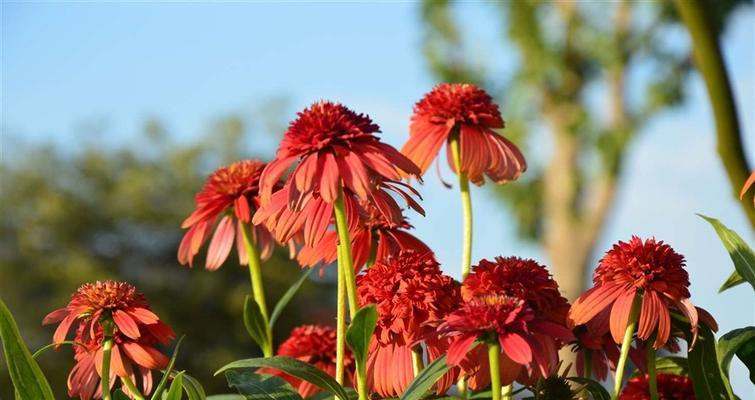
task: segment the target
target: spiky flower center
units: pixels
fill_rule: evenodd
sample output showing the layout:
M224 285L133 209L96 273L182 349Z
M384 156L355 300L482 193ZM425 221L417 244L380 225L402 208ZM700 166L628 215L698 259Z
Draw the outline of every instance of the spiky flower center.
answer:
M446 124L451 122L481 125L493 128L502 128L503 124L498 107L484 90L472 84L452 84L444 83L438 85L415 105L415 118L424 118L436 124Z

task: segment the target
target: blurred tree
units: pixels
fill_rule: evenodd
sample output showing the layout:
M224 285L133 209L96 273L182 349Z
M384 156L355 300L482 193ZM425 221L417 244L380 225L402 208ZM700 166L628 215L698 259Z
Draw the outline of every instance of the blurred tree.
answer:
M108 148L100 138L76 140L85 147L77 149L4 142L6 160L0 166L2 189L0 193L3 215L0 221L0 293L18 320L22 333L33 350L50 342L54 327L41 327L41 320L46 313L65 304L74 290L82 283L99 279L118 279L130 281L145 294L156 312L180 334L188 335L179 358L179 368L200 379L212 393L229 392L224 379L210 374L230 360L259 354L240 321L243 298L249 291L247 271L233 264L234 257L217 272L209 273L202 268L204 259L201 253L194 271L181 266L176 261L177 247L183 233L179 225L193 208L193 196L201 187L207 174L219 165L256 154L248 150L253 139L255 151L261 151L259 143L277 140L263 135L249 136L247 122L239 116L229 116L212 125L207 134L192 142L172 136L156 121L148 121L141 135L125 147ZM330 279L316 279L305 284L276 326L277 343L284 339L296 323L329 322L333 301ZM283 250L263 266L268 299L272 305L302 272ZM65 399L65 380L73 362L71 349L66 348L41 356L41 366L48 375L58 398ZM3 360L0 369L0 399L14 398ZM273 111L283 120L281 105L265 112L271 117Z
M682 50L669 39L680 24L670 1L646 2L621 1L608 3L595 2L520 0L487 4L505 30L505 40L494 56L480 59L470 57L469 42L461 33L474 31L458 25L451 2L426 0L422 7L425 30L424 50L432 71L442 80L475 82L499 95L507 125L506 134L526 148L528 140L542 132L549 134L548 152L530 152L531 168L520 182L500 188L501 196L512 209L522 236L541 242L549 257L555 275L566 296L572 300L585 289L592 256L615 197L625 157L638 133L659 113L680 103L684 98L685 83L692 67L689 51ZM741 0L714 1L717 32L721 32L730 13ZM503 57L516 61L513 73L490 72ZM478 49L480 44L476 37L474 43ZM511 76L504 82L500 76Z

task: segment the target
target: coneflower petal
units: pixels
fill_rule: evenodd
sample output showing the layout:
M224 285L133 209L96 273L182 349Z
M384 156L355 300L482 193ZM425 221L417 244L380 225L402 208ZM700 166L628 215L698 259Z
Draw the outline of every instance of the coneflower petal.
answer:
M235 228L234 223L231 217L226 216L221 219L211 240L208 250L205 269L212 271L220 267L229 254L235 238Z
M617 344L622 344L624 335L629 321L630 313L636 292L632 288L629 291L619 292L620 293L613 305L611 309L610 324L610 330L614 340Z

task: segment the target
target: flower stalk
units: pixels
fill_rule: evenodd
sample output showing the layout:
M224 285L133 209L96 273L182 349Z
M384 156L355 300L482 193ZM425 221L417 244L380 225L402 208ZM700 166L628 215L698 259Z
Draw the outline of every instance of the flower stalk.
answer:
M633 300L627 325L623 339L620 355L616 370L613 394L612 399L614 400L618 399L621 389L625 370L632 341L633 336L637 327L639 317L641 300L641 294L636 294Z
M121 380L126 387L131 396L136 400L144 400L144 398L140 393L133 381L127 376L126 377L122 377Z
M266 329L267 343L262 350L265 357L273 357L273 340L272 329L269 322L269 316L265 298L261 268L261 261L256 247L253 241L253 236L250 225L241 223L242 231L244 245L248 260L248 267L250 275L250 280L253 298L259 307Z
M653 342L649 340L646 344L647 358L648 382L650 398L652 400L659 400L659 396L658 391L656 365L656 352L653 346Z
M424 368L423 351L421 346L417 345L412 348L412 361L414 376L416 377Z
M101 324L103 331L103 353L101 371L101 384L102 400L111 400L110 385L110 373L111 353L113 345L113 322L109 320L103 320Z
M490 368L491 386L491 392L492 400L501 400L501 381L500 377L501 373L500 368L500 359L501 347L496 338L495 342L491 341L488 345L488 355ZM510 400L510 396L506 399Z
M458 124L453 130L450 136L449 144L452 152L452 156L459 181L463 214L463 228L462 251L462 280L469 274L471 266L472 245L473 221L472 207L469 181L465 173L461 171L460 131Z

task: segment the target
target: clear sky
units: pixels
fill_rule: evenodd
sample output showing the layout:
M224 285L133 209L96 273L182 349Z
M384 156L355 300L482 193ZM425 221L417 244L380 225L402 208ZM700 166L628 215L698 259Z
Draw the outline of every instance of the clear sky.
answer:
M2 3L2 153L10 152L8 136L75 147L81 137L74 134L84 121L105 120L109 141L124 143L152 115L165 122L178 140L194 137L206 129L212 119L233 112L246 113L256 102L272 97L288 97L295 111L320 98L341 101L358 111L369 113L384 130L384 140L399 147L405 139L412 104L435 83L421 55L421 29L416 3L371 4L255 3ZM636 234L664 239L687 257L692 283L692 302L711 311L719 320L723 332L754 323L753 291L744 284L720 296L716 291L733 266L709 225L694 215L698 212L718 217L754 245L755 237L730 195L731 190L715 151L713 125L704 87L696 75L691 82L691 100L683 107L656 118L634 144L613 213L599 248L607 249L611 243ZM458 277L460 221L458 193L444 189L431 173L422 189L428 219L412 218L419 236L435 249L447 272ZM739 11L723 40L748 141L748 154L755 163L754 112L755 31L753 9ZM540 249L516 240L509 217L484 189L472 189L476 217L474 259L513 254L532 257L548 263ZM479 4L461 7L461 17L481 39L500 37L498 27L478 22L489 20L489 10ZM735 390L744 399L755 399L743 366L736 360L733 368Z

